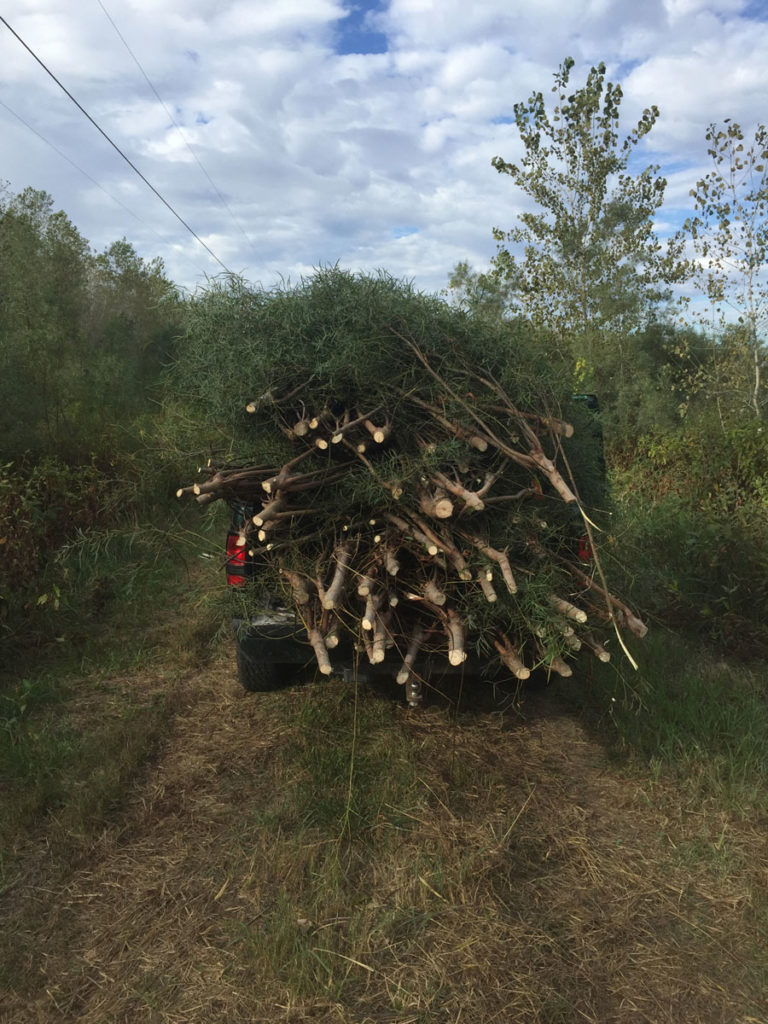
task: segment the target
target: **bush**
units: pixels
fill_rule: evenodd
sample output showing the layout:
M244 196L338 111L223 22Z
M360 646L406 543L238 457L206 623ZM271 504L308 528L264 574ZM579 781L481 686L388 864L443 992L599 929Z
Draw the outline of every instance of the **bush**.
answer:
M177 473L161 457L150 452L122 453L83 465L70 465L54 457L0 467L0 642L13 646L18 640L26 648L32 647L31 638L54 634L51 614L60 615L67 608L85 624L94 613L101 613L116 591L115 582L117 575L135 575L142 560L155 557L151 549L157 545L156 531L147 526L139 544L134 540L142 533L137 524L159 519L166 530L170 525L170 510L177 511L172 498ZM107 546L122 553L118 556L103 557Z
M763 614L768 595L768 448L762 424L749 422L727 430L714 432L703 426L688 427L676 433L641 439L631 456L626 452L614 474L620 517L619 533L627 562L644 568L635 581L635 599L676 626L702 632L733 653L753 654L768 648L768 625Z

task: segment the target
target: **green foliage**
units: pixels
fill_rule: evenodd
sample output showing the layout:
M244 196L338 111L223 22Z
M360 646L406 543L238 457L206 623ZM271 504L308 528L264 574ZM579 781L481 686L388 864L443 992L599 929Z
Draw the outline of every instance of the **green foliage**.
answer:
M179 472L147 452L115 455L109 462L72 466L50 456L35 463L8 464L0 468L0 643L7 661L4 668L14 670L11 652L34 651L42 640L51 641L57 636L95 629L108 618L109 610L132 590L132 599L141 601L151 576L160 570L157 561L179 523L172 495ZM162 532L151 527L152 519L162 522Z
M679 627L703 633L735 653L750 654L765 649L768 642L764 611L768 593L768 452L762 426L755 420L725 432L693 423L674 433L641 439L615 474L621 537L627 560L638 565L634 599Z
M475 317L482 317L490 320L508 318L514 310L514 293L511 286L502 279L500 275L492 271L480 272L473 270L467 262L460 262L455 268L449 280L447 292L451 302Z
M748 414L761 418L765 409L764 378L766 370L765 332L768 321L768 128L759 124L750 144L739 124L727 118L721 127L711 124L706 135L714 167L691 191L697 212L687 220L678 238L686 240L695 255L690 265L695 284L708 301L708 320L721 342L711 348L710 358L699 366L698 374L691 382L691 391L705 391L708 397L718 400L724 418Z
M618 686L616 665L599 665L588 689L568 694L568 699L581 703L593 715L597 714L604 730L608 710L612 751L640 762L653 785L672 781L683 789L687 798L714 800L733 812L746 814L765 807L768 777L768 716L763 675L759 664L753 667L714 659L710 651L692 640L658 629L644 642L638 673L626 676Z
M575 390L600 394L606 438L610 447L660 423L669 424L675 413L657 337L666 330L659 310L668 297L667 284L684 273L679 239L664 250L655 235L654 220L663 200L666 183L655 165L633 174L629 169L644 138L652 129L660 113L655 106L647 108L627 136L620 137L621 86L607 81L604 63L592 68L582 86L574 87L570 77L575 62L568 57L555 74L554 104L548 105L540 91L514 106L514 117L524 151L519 163L510 163L497 156L492 162L497 171L510 177L527 207L511 230L492 229L499 248L487 272L474 272L465 264L458 264L448 286L454 302L481 318L523 318L533 330L538 344Z
M190 303L187 337L170 382L176 408L187 409L180 425L181 442L188 443L190 418L200 424L202 437L221 438L212 470L260 467L266 478L298 457L297 473L316 474L310 487L287 499L291 518L259 536L251 518L266 495L256 477L226 495L253 505L246 518L245 540L259 565L258 585L275 594L289 590L284 568L328 587L340 542L352 542L351 573L377 572L384 544L396 543L402 568L397 585L416 593L434 571L450 592L451 611L467 628L467 644L495 657L494 641L502 631L520 648L528 642L532 661L540 660L540 638L550 658L565 652L567 642L549 597L550 591L572 595L583 583L570 580L560 562L573 557L584 526L576 504L563 499L544 464L556 464L597 517L605 506L600 447L585 409L571 407L567 383L548 365L523 324L474 316L385 275L355 275L330 267L292 287L266 292L248 290L239 280L220 283ZM385 514L419 517L433 471L456 475L474 489L486 482L494 493L473 513L459 512L443 525L450 535L456 530L446 562L425 560L418 523L388 522ZM343 417L388 420L393 428L388 443L357 458L357 446L329 443ZM509 552L518 586L504 584L497 569L496 601L488 601L477 578L492 562L484 547ZM391 635L409 639L421 610L404 599L392 613ZM573 415L579 428L565 444L540 419ZM318 449L313 436L291 431L304 418L318 417ZM346 604L340 614L343 628L353 637L361 625ZM467 441L474 430L493 439L482 456ZM432 646L445 648L445 634L438 625ZM539 464L524 452L546 452Z
M114 590L104 565L94 565L87 580L80 574L77 594L61 555L75 541L134 528L139 518L151 516L172 495L164 453L146 450L147 437L156 435L151 400L161 368L171 355L179 300L159 261L144 262L124 239L97 255L47 194L28 188L16 195L0 189L0 522L0 642L16 651L58 628L76 606L84 621L101 618Z
M555 408L566 392L542 356L533 351L524 326L480 322L384 273L374 276L354 275L334 267L322 270L295 286L270 291L250 290L243 281L214 282L210 289L189 301L182 358L176 361L171 381L172 393L185 402L194 404L196 418L202 418L201 435L225 450L224 437L247 442L259 420L245 412L245 404L273 388L282 393L309 384L314 403L372 409L381 404L382 396L407 389L414 381L423 382L424 370L396 333L405 330L434 364L436 370L451 380L455 353L478 368L499 372L503 386L514 380L514 391L521 402L547 394Z
M165 277L160 261L144 262L124 239L97 256L62 211L54 212L52 197L28 187L17 195L0 193L0 352L0 457L16 459L27 453L37 457L50 454L72 461L87 461L94 451L100 457L127 439L120 437L133 419L147 408L149 390L155 383L162 362L168 358L178 314L176 291Z
M638 143L652 128L659 114L656 106L645 110L634 129L621 142L618 135L622 87L606 81L604 64L592 68L584 85L571 93L570 74L575 61L568 57L555 75L556 103L550 115L540 91L514 106L515 121L525 150L520 164L511 164L496 156L492 164L535 202L535 209L519 216L520 225L508 231L493 229L499 248L493 263L494 271L514 296L514 307L559 339L561 357L584 359L593 366L606 357L605 334L625 339L647 321L649 307L658 301L663 278L662 251L653 231L653 218L662 202L666 183L653 165L636 175L628 173L628 164ZM508 246L522 246L525 254L519 259Z

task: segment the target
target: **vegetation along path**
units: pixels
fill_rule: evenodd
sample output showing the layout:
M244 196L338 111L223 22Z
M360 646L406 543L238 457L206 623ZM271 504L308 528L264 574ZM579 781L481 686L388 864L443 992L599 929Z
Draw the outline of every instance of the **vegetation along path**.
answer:
M98 827L66 828L61 809L27 831L16 849L12 876L2 896L4 987L0 1005L2 1024L145 1022L196 1024L281 1021L406 1022L756 1022L768 1019L764 925L767 870L759 823L609 760L602 738L550 688L502 709L466 706L457 714L438 703L413 711L384 695L333 679L296 685L274 694L244 697L238 690L229 643L196 670L156 656L151 665L100 682L63 709L84 729L120 711L120 700L150 703L170 692L166 732Z

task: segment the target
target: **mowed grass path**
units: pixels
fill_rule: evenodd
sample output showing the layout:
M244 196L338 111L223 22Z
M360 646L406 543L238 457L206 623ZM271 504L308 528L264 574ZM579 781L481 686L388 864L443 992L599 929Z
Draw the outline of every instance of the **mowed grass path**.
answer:
M74 826L61 807L19 832L0 905L4 929L0 1020L5 1024L131 1024L192 1024L321 1021L357 1024L536 1022L764 1024L768 1017L768 859L765 816L658 769L610 758L611 723L596 731L550 688L502 711L465 702L459 712L438 703L413 712L384 695L333 679L259 696L243 696L235 682L232 647L227 642L196 668L156 660L58 708L86 730L119 711L121 699L155 706L160 692L172 692L162 737L154 739L118 801Z

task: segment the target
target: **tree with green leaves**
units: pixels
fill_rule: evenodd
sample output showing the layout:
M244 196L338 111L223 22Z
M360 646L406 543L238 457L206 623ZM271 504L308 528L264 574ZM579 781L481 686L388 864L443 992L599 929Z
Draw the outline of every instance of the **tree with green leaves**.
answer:
M492 262L493 275L503 284L514 312L521 313L553 341L556 353L568 364L577 366L586 385L606 376L606 362L612 373L620 373L631 361L630 338L652 321L672 264L654 233L654 218L662 202L666 183L655 165L633 174L627 169L637 146L653 127L660 113L655 106L646 109L630 133L621 139L619 129L622 86L607 81L605 64L591 68L584 85L574 89L570 79L574 61L567 57L554 76L555 104L550 112L541 91L514 105L514 118L525 150L518 164L496 157L492 162L497 171L508 176L532 203L511 230L493 229L499 249Z
M766 362L765 333L768 322L768 129L760 124L749 143L741 126L727 118L721 126L712 123L707 130L708 153L715 165L691 190L696 212L686 221L679 238L689 243L693 255L690 264L694 282L707 300L709 325L718 341L712 346L710 359L697 370L697 386L717 401L721 417L748 413L762 419L766 405L765 384Z
M53 211L53 201L46 193L28 188L16 195L0 196L0 373L0 429L3 453L14 455L30 450L52 450L63 436L71 435L70 411L62 395L69 389L72 352L78 348L80 323L86 300L84 270L87 243L63 213Z
M165 278L161 260L143 261L126 240L114 243L103 253L94 256L87 242L63 212L55 210L49 194L28 187L17 194L0 187L0 457L16 459L28 453L35 458L53 453L73 462L90 457L147 407L147 390L157 382L161 365L168 360L179 314L176 288Z

